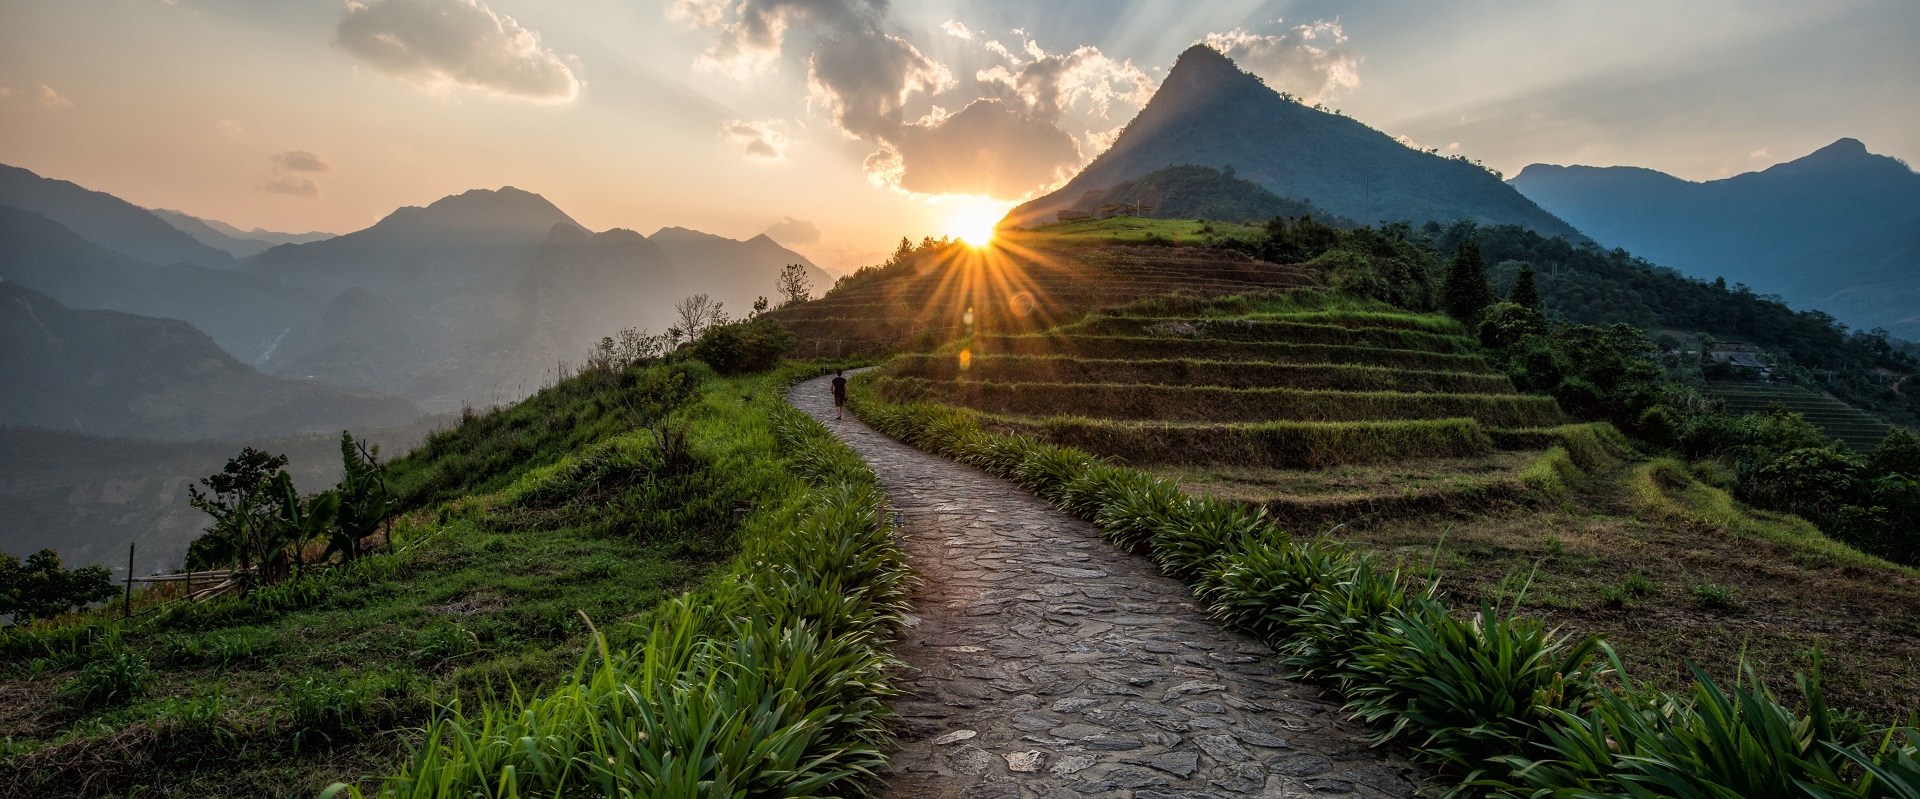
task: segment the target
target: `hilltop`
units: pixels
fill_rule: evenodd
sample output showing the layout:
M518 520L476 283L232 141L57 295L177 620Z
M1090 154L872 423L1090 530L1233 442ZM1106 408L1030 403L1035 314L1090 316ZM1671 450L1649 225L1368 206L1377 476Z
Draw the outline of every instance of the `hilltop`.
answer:
M1479 165L1415 150L1351 118L1305 106L1276 92L1214 49L1198 44L1181 54L1154 96L1109 148L1060 189L1013 209L1002 224L1025 227L1054 220L1055 211L1074 206L1087 192L1103 190L1167 167L1189 164L1233 169L1235 175L1280 196L1308 202L1328 212L1366 222L1406 220L1411 222L1469 220L1491 224L1515 224L1541 233L1582 240L1581 232L1540 208Z

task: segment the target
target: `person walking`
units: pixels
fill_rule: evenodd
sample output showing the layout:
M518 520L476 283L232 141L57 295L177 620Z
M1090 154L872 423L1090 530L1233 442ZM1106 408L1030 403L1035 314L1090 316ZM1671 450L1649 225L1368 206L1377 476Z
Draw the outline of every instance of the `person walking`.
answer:
M844 376L844 370L836 370L835 376L831 383L833 397L836 408L836 420L843 419L844 411L847 400L847 381Z

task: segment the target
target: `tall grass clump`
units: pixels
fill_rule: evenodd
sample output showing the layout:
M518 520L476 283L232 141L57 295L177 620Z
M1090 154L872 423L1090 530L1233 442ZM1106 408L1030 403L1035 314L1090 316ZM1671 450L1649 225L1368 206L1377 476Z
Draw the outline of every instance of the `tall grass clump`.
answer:
M912 577L883 512L883 498L864 463L820 425L779 402L779 393L800 371L769 377L747 402L708 400L711 418L692 434L696 448L717 438L778 468L766 468L752 509L741 522L739 554L710 582L647 613L626 636L639 642L628 648L614 647L598 629L572 677L546 693L468 710L452 703L433 721L411 765L375 791L385 797L636 796L660 797L865 795L888 751L892 660L887 647L904 620ZM362 796L359 786L336 786L331 792Z
M1742 797L1794 797L1808 799L1913 799L1920 732L1886 733L1877 749L1848 738L1826 709L1816 674L1801 677L1798 704L1784 703L1767 692L1750 670L1729 689L1699 671L1689 693L1672 696L1629 681L1615 653L1598 636L1573 640L1510 608L1482 607L1477 614L1455 615L1433 593L1434 586L1409 583L1402 571L1339 543L1294 541L1257 510L1190 496L1144 472L1112 465L1077 449L988 430L991 418L933 404L891 404L856 382L852 408L866 422L896 438L1006 477L1083 519L1119 545L1150 554L1165 572L1185 579L1217 618L1270 644L1292 666L1342 692L1348 713L1375 725L1377 741L1401 741L1455 782L1448 794L1540 799L1738 799ZM1567 447L1559 455L1570 466L1579 459Z

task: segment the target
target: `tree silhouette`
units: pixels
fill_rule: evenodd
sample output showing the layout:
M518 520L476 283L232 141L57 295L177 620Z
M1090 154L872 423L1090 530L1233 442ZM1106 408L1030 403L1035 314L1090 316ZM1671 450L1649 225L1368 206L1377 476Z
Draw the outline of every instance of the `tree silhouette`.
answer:
M1464 322L1471 323L1477 322L1487 306L1493 303L1496 295L1487 276L1478 240L1472 236L1461 241L1449 266L1442 294L1442 307L1448 314Z
M789 264L784 266L777 279L777 291L782 300L782 307L810 300L811 282L803 264Z
M689 340L696 340L709 327L725 323L725 315L722 309L723 303L713 301L709 295L703 293L687 297L675 304L675 310L680 324L676 327Z
M1531 264L1523 263L1520 267L1508 295L1508 302L1537 310L1542 310L1542 302L1536 282L1535 273Z

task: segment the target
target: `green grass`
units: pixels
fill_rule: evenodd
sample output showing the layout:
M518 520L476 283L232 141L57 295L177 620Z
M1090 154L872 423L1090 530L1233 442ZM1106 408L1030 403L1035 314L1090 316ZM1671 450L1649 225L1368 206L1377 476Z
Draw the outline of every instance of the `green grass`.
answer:
M939 401L997 414L1030 416L1077 415L1116 420L1180 422L1362 422L1472 418L1487 426L1524 427L1560 424L1565 418L1552 398L1527 395L1323 391L1282 388L1239 389L1201 386L1100 383L1022 383L942 382L883 376L870 379L874 389L892 401Z
M897 356L884 367L888 375L939 381L1150 384L1234 388L1287 388L1320 390L1426 392L1468 394L1513 394L1515 389L1505 376L1495 374L1398 369L1352 364L1303 364L1155 358L1135 360L1079 357L1066 355L969 355L964 362L956 353Z
M1448 354L1469 354L1478 351L1478 343L1462 335L1392 327L1360 326L1254 318L1172 318L1091 316L1083 321L1059 327L1060 332L1077 335L1204 339L1236 341L1374 347Z
M1036 226L1028 230L1002 231L999 235L1010 242L1027 246L1042 242L1055 245L1086 246L1142 244L1161 244L1181 246L1206 246L1225 239L1254 240L1264 231L1262 227L1222 222L1203 222L1196 220L1154 219L1134 217L1115 217L1108 219L1093 219L1048 223Z
M1864 553L1824 535L1812 524L1794 516L1747 508L1736 503L1728 493L1696 480L1681 463L1667 458L1637 465L1628 473L1626 486L1639 512L1679 523L1721 530L1731 535L1779 545L1795 554L1796 561L1803 565L1826 568L1845 567L1897 572L1911 579L1920 578L1920 569L1898 565Z
M1237 341L1221 339L1091 335L1053 332L1024 335L977 335L948 344L942 351L970 350L974 356L997 354L1043 356L1061 355L1108 359L1155 358L1298 364L1348 364L1429 371L1491 372L1484 359L1478 355L1421 352L1386 347Z
M1126 422L1076 417L1016 417L979 414L982 422L993 428L1031 434L1056 444L1077 447L1137 464L1235 465L1277 468L1308 468L1381 462L1410 458L1474 456L1492 452L1492 443L1482 425L1470 419L1340 423L1284 422L1238 424Z
M632 624L687 587L707 584L716 565L761 538L789 523L803 488L771 432L781 375L725 380L698 374L706 389L686 414L690 460L669 469L644 431L631 431L613 414L618 382L595 386L572 380L508 409L477 416L393 465L394 482L413 507L397 523L392 549L235 599L161 609L122 623L116 607L0 635L0 687L13 702L0 755L0 795L312 796L331 782L399 770L409 761L405 748L444 702L478 708L566 685L591 641L587 618L600 625L616 649L634 646L652 633ZM163 593L137 597L136 608L153 608Z

